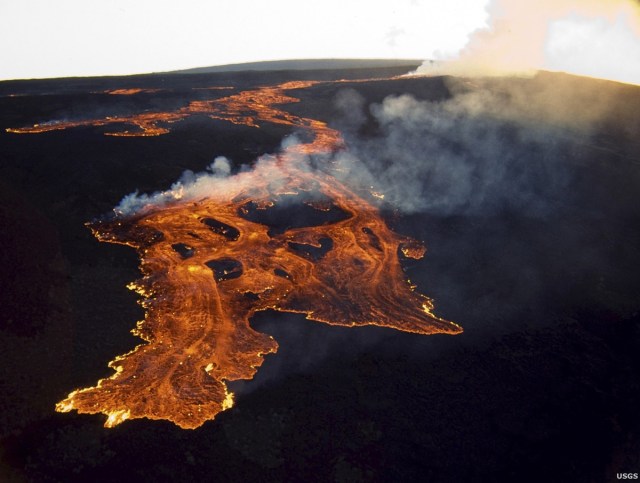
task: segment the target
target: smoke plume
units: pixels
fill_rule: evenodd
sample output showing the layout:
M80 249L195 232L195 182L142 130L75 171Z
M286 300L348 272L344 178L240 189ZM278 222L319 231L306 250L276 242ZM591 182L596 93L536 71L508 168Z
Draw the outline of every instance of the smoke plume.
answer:
M626 0L493 0L488 7L490 18L488 28L479 29L471 35L468 43L456 58L436 59L443 62L426 62L417 70L418 74L445 74L471 76L512 75L530 75L541 69L566 72L636 84L640 84L640 7L636 1Z
M534 79L474 79L447 78L446 82L451 98L434 101L421 100L409 94L388 96L382 102L368 105L363 95L353 88L339 89L334 99L334 108L348 149L332 155L298 156L297 163L304 169L326 170L331 165L331 173L347 185L383 195L388 206L404 214L423 213L434 215L489 215L511 210L535 217L543 217L562 208L567 199L572 173L571 160L582 155L602 127L616 120L625 125L628 132L640 132L640 122L628 102L624 85L603 84L558 74L540 74ZM256 179L266 179L272 185L285 177L272 154L266 154L257 159L252 166L233 166L227 158L219 157L200 174L187 170L168 190L150 194L131 193L115 209L116 213L127 216L180 200L187 201L214 196L224 198L229 186L255 183ZM293 147L301 142L295 135L284 138L280 150L291 153ZM376 135L362 135L362 128L372 120L377 127Z
M349 150L338 155L336 163L345 182L367 188L372 186L394 208L404 213L427 213L433 215L490 215L509 210L535 217L544 217L561 209L571 195L569 188L575 160L584 156L597 133L617 116L622 116L629 132L637 132L640 128L631 108L624 106L624 85L599 83L559 74L542 74L534 79L492 79L468 81L452 78L446 81L452 98L438 101L419 100L408 94L391 96L367 108L379 131L373 136L361 136L357 125L346 123L345 136ZM336 98L336 110L347 104L353 109L358 105L365 111L358 93L344 90ZM361 115L352 112L350 117L357 119Z
M205 197L224 197L231 177L234 183L251 183L243 171L232 176L232 162L224 156L217 156L211 164L202 172L196 173L190 170L184 171L178 180L167 190L150 194L135 192L126 195L114 209L115 213L122 216L130 216L142 213L147 209L159 207L178 201L190 201ZM277 170L270 156L266 155L257 159L255 167L256 171L263 176L277 176Z
M388 206L416 224L404 233L424 241L433 252L425 260L434 264L428 272L420 260L409 274L420 290L433 294L444 315L463 324L466 330L464 341L509 328L502 320L532 321L527 311L547 306L584 291L594 273L610 273L608 247L599 237L620 231L622 209L630 211L638 194L634 180L640 133L637 87L555 73L539 73L532 79L496 78L473 79L447 78L442 96L442 79L407 79L412 94L392 95L373 103L369 100L373 86L356 84L334 91L333 120L328 124L341 128L347 149L331 154L306 155L295 149L300 140L295 135L284 139L280 150L299 153L295 163L301 169L328 172L359 193L375 191ZM135 193L125 197L115 211L123 215L134 215L175 201L194 201L205 197L226 200L243 185L248 191L257 184L275 186L291 173L282 172L275 156L266 153L249 166L239 166L219 157L202 173L185 172L168 190L148 195ZM333 340L333 332L318 330L318 336L306 339L306 331L296 329L299 319L283 325L279 315L267 314L261 318L262 330L276 337L283 347L299 347L281 362L274 356L257 380L234 390L246 391L296 371L305 372L341 349L343 344L356 352L376 345L388 335L371 330L370 338L344 331ZM437 338L415 341L417 353L436 354L439 348L453 347ZM456 223L463 235L429 230L434 224ZM579 282L559 288L555 277L568 272ZM393 90L403 93L402 80L397 80ZM347 342L353 336L361 345ZM287 196L277 202L286 204Z

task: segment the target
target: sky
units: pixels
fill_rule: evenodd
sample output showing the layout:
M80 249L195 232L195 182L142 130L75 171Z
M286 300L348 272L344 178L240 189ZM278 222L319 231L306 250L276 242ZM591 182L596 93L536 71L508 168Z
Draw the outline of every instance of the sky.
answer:
M487 0L301 0L179 0L0 0L0 80L12 79L133 74L256 61L308 58L390 58L425 59L454 56L466 44L472 32L488 25Z

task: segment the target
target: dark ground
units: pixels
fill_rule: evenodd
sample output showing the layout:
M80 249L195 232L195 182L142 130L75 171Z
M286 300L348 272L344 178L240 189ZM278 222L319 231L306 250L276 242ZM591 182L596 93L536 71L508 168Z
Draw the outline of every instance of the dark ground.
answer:
M259 154L276 151L288 129L271 125L256 129L198 117L177 123L169 135L151 138L104 137L104 128L79 128L34 135L7 134L4 130L53 119L102 116L182 105L195 96L226 96L228 91L191 91L194 86L230 85L241 89L293 79L368 77L398 73L387 71L275 72L61 80L0 83L0 303L0 472L2 481L151 481L541 481L584 482L615 481L617 472L640 472L640 157L637 115L640 110L640 89L592 81L596 93L615 92L620 106L585 144L569 140L564 167L572 178L562 208L538 217L517 208L478 212L400 215L389 208L389 221L398 232L426 241L427 257L406 267L420 291L435 299L436 313L465 327L463 335L426 337L377 328L352 329L326 326L291 314L261 313L252 321L255 328L273 335L280 344L279 353L267 357L255 380L236 384L236 406L195 431L183 430L165 421L131 420L113 429L103 429L104 416L54 413L54 405L75 388L88 386L111 373L106 362L134 347L139 341L128 333L143 314L126 284L138 277L136 253L130 248L96 242L83 223L111 210L125 194L166 189L186 169L201 171L218 155L225 155L237 165L251 162ZM295 93L304 99L290 110L341 125L334 99L340 89L353 88L369 103L379 103L390 94L411 93L418 99L446 99L452 95L446 82L436 78L319 86ZM164 87L170 91L128 97L90 93L120 87ZM353 136L376 141L382 133L369 114ZM554 82L579 82L559 74ZM522 82L535 87L540 77Z

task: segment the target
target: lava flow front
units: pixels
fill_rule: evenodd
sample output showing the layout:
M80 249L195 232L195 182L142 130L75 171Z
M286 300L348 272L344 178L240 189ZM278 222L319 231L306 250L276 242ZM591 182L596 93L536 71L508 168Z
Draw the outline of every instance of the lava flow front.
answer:
M129 286L141 295L146 314L133 333L147 341L109 364L116 372L93 387L74 391L58 405L56 410L106 414L108 428L130 418L168 419L183 428L196 428L234 404L225 382L252 378L266 354L276 352L277 344L272 337L252 330L249 321L256 312L268 309L306 314L307 319L343 326L377 325L420 334L460 333L461 327L432 315L432 303L406 281L398 256L421 258L425 250L417 241L397 235L388 228L376 207L332 176L329 170L310 170L304 156L342 148L341 135L319 121L298 117L274 107L278 104L297 101L283 91L309 86L309 82L287 84L247 91L221 99L194 102L177 115L204 111L216 118L257 127L262 121L296 126L314 135L313 142L288 147L279 155L260 160L252 170L224 178L208 178L209 191L203 196L202 184L163 194L162 202L146 204L130 216L119 214L107 221L92 222L89 226L101 241L131 245L139 252L143 277Z

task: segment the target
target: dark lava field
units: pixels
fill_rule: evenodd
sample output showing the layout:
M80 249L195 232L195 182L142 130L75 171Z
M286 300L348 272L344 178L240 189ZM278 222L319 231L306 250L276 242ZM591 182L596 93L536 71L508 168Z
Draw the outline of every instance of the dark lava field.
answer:
M640 471L640 94L640 87L544 71L531 78L399 77L411 68L177 74L0 82L0 480L14 482L211 481L615 482L617 473ZM130 331L145 314L127 284L139 277L137 255L130 247L98 242L84 224L108 213L130 192L150 193L167 189L187 170L202 172L220 155L232 161L232 174L251 167L261 155L278 152L285 137L297 134L288 125L263 123L257 128L195 114L168 126L169 132L160 136L126 137L104 135L132 126L81 126L34 134L10 132L28 126L179 110L191 101L216 99L250 89L297 80L323 81L288 93L301 101L279 106L288 113L325 122L342 133L347 151L335 155L346 165L343 182L385 194L379 210L394 232L421 240L428 249L423 259L403 261L407 278L435 302L434 314L463 326L463 334L423 336L379 327L341 328L307 320L301 315L262 311L251 320L252 327L277 339L279 352L269 355L253 380L229 383L236 395L234 407L194 430L184 430L167 421L131 420L109 430L103 427L105 416L55 412L55 405L75 389L90 386L113 373L106 363L141 343ZM127 95L107 94L107 90L142 89Z

